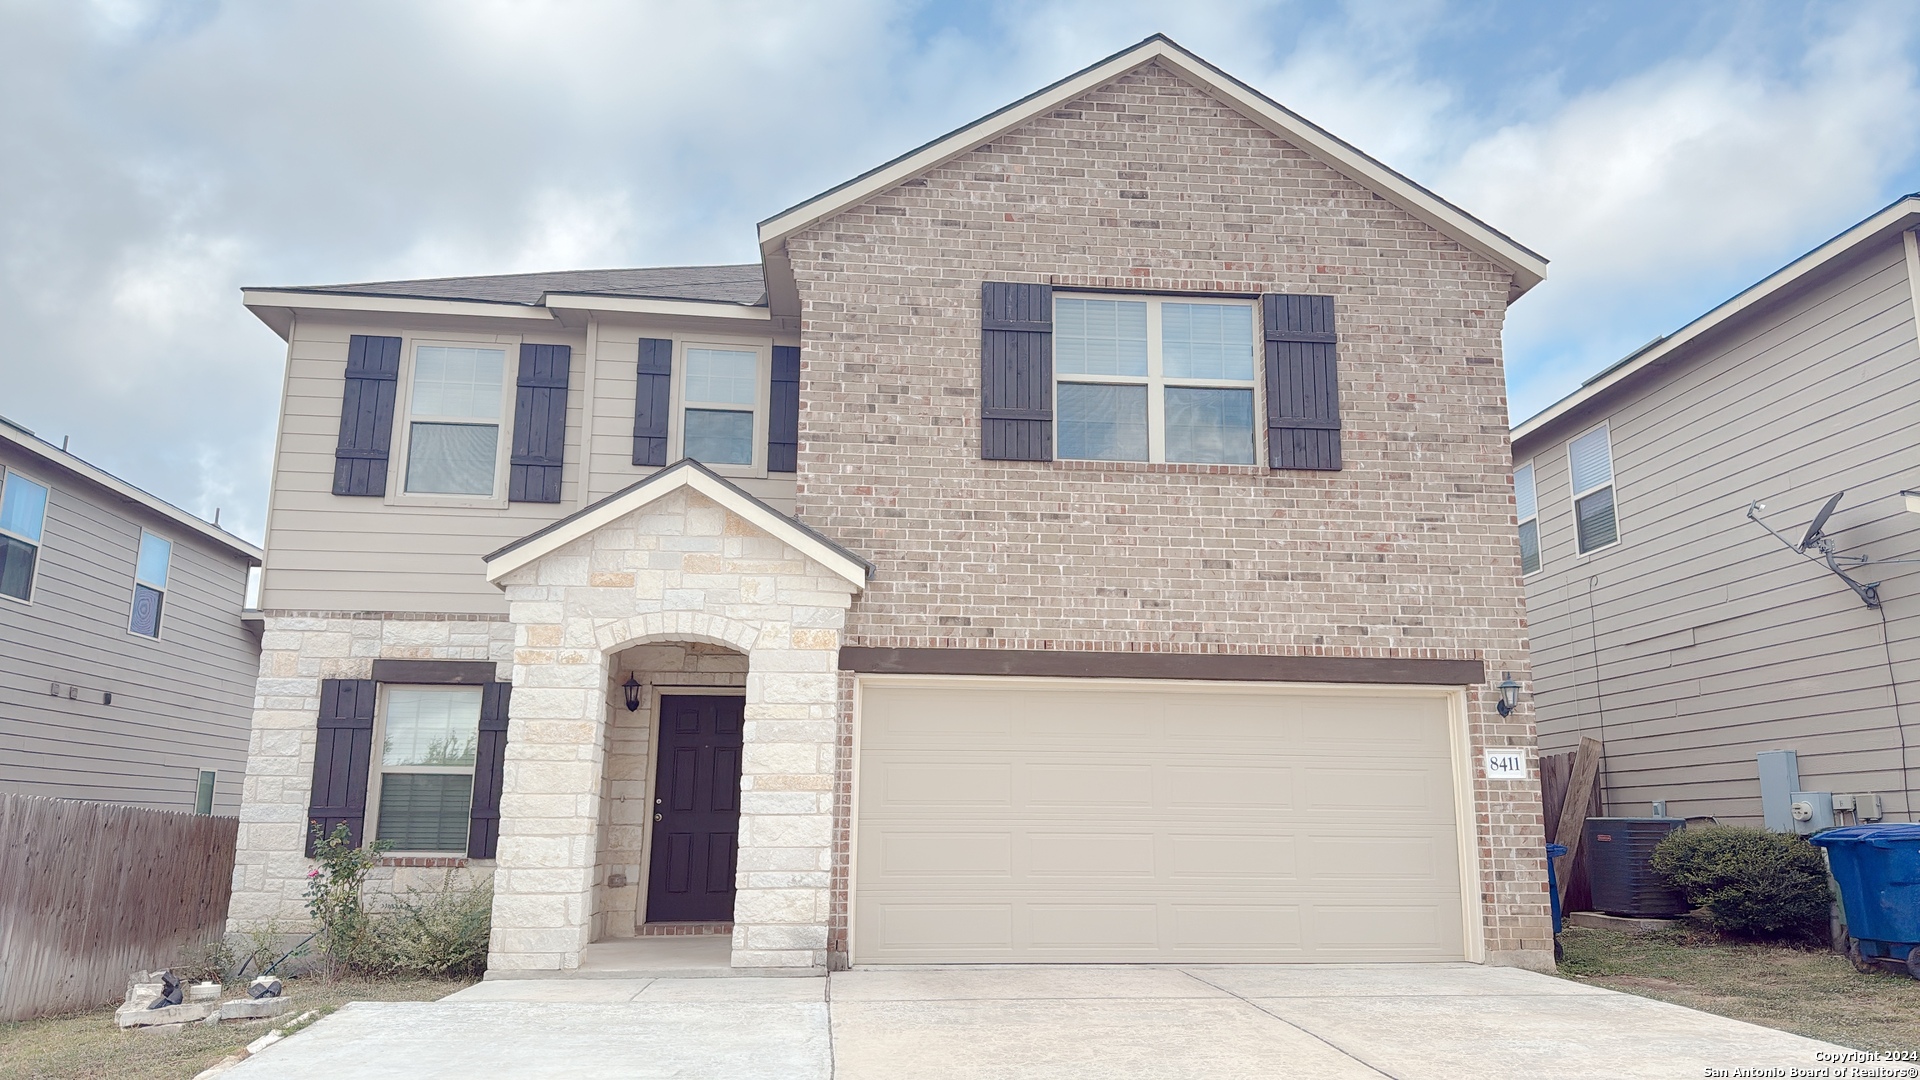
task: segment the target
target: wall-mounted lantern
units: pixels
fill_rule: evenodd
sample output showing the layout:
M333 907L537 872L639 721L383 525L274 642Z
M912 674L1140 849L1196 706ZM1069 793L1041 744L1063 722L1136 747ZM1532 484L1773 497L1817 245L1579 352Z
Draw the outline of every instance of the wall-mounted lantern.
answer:
M630 673L627 679L622 685L626 707L629 712L636 712L640 706L641 686L634 675Z
M1513 680L1510 672L1505 672L1503 680L1497 687L1500 692L1500 697L1496 709L1503 718L1511 715L1517 706L1517 696L1521 685Z

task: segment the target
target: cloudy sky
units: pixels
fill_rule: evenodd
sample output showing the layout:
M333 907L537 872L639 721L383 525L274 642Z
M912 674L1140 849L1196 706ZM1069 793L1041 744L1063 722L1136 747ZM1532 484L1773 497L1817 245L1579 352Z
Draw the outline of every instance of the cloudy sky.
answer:
M752 261L757 220L1159 30L1550 257L1551 278L1513 309L1506 341L1514 416L1522 419L1649 338L1672 329L1920 183L1920 20L1912 3L1450 2L883 2L460 2L0 0L0 413L170 500L258 539L263 519L284 345L240 307L238 287L573 268Z

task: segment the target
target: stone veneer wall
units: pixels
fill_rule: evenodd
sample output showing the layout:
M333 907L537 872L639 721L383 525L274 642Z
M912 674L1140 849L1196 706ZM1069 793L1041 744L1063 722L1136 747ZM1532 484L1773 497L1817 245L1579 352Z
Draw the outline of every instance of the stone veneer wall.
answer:
M847 622L848 645L1226 652L1484 660L1492 683L1506 670L1526 679L1527 644L1514 524L1501 339L1511 275L1151 63L939 167L797 234L787 242L804 313L798 511L807 522L871 559L879 570ZM1159 291L1324 293L1336 297L1345 470L1335 473L1277 472L1255 466L980 460L980 282L989 279ZM1530 708L1501 719L1487 685L1468 694L1486 946L1492 961L1547 968L1551 949L1537 780L1489 782L1479 774L1482 747L1534 745ZM836 837L842 896L849 823L845 789Z
M513 719L506 753L490 972L575 968L592 930L606 740L607 695L613 656L633 645L664 641L699 642L734 650L748 657L733 961L736 966L825 968L827 962L838 702L837 654L853 586L700 495L682 489L508 574L504 579L515 634Z
M665 642L635 646L612 655L606 689L608 725L606 759L594 880L595 898L591 939L632 937L644 921L651 838L656 692L662 688L745 688L749 658L733 650L699 643ZM631 714L625 709L623 686L630 672L640 684L640 708ZM610 886L609 878L624 874L626 887Z
M287 933L310 922L304 901L308 870L316 864L303 856L322 679L370 679L375 659L491 660L499 664L499 678L511 675L512 627L503 616L269 610L264 613L261 658L241 806L228 934L243 933L277 921ZM492 862L452 858L384 860L369 878L373 894L440 887L449 880L468 885L492 876Z

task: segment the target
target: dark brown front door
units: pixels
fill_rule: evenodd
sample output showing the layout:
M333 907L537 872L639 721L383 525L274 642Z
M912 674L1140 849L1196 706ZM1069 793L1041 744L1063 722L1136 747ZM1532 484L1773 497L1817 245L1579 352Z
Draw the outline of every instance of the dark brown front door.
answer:
M744 698L699 696L663 696L662 701L647 909L647 922L732 921L734 903Z

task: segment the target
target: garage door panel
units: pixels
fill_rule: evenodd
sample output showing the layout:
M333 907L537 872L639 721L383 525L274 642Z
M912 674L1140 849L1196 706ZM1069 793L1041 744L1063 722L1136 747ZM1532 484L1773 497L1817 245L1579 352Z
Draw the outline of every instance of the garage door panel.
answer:
M855 962L1260 962L1462 958L1464 933L1447 701L1441 693L1418 697L1093 687L1063 679L1061 684L1014 692L978 684L863 689L853 928ZM971 710L1012 719L969 732L956 719Z

